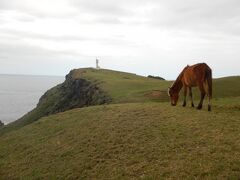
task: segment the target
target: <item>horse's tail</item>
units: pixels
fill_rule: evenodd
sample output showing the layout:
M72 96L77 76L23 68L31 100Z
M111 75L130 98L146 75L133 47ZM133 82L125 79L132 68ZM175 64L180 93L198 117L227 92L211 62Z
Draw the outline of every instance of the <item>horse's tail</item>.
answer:
M211 106L212 92L212 70L208 67L207 66L205 73L205 81L207 85L207 90L206 92L208 96L209 101L208 102L208 111L211 111Z
M208 91L209 92L207 92L210 98L212 98L212 70L209 68L207 68L205 78L206 82L207 80Z
M212 70L207 66L205 70L204 79L204 89L206 93L209 97L210 98L212 98Z

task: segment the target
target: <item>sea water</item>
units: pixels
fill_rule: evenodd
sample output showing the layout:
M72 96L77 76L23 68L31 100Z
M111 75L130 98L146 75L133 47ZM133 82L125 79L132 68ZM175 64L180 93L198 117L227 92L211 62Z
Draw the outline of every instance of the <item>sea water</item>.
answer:
M19 75L0 75L0 119L5 125L18 119L28 112L35 108L40 98L47 90L64 81L64 77L56 76L39 76Z

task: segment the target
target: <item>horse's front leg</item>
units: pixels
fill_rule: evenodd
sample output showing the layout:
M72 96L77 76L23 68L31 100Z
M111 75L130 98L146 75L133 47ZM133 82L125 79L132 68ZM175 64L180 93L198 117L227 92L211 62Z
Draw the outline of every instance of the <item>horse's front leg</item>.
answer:
M187 88L188 87L184 86L184 96L183 107L187 106L186 105L186 101L187 93Z

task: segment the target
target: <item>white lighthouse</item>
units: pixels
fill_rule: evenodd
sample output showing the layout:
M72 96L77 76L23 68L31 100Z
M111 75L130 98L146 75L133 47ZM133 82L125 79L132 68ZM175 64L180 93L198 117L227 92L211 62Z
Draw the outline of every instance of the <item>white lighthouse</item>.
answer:
M99 59L96 58L96 69L100 70L98 69L100 69L99 63Z

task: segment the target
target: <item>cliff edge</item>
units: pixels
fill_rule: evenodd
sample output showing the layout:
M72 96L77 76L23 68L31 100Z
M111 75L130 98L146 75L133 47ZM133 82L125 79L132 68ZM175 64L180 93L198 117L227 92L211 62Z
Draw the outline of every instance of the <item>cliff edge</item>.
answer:
M41 118L42 117L61 112L75 108L79 108L94 105L98 105L105 104L111 102L111 97L99 87L97 82L91 81L84 77L84 74L91 69L76 69L71 71L66 77L64 82L52 88L45 93L40 99L36 107L31 111L16 121L6 126L5 129L17 129L33 122Z

